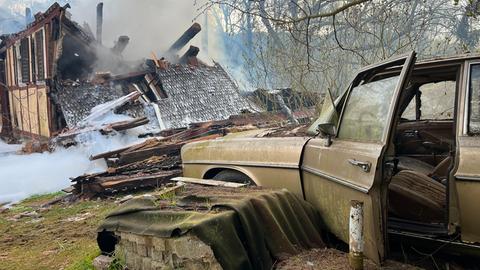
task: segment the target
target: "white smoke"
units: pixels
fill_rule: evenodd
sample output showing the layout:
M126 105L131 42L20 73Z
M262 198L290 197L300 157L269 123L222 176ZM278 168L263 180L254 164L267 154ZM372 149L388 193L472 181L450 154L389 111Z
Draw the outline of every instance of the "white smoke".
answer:
M122 0L106 0L100 1L95 0L70 1L71 7L72 18L81 25L86 21L94 34L96 31L96 5L100 2L104 2L103 37L103 44L108 47L113 47L115 41L122 35L126 35L130 37L130 43L124 52L125 58L129 60L136 60L140 58L150 57L152 51L160 57L177 38L186 30L191 26L198 14L198 9L202 1L184 0L144 0L140 1ZM201 39L201 33L192 40L190 44L200 47Z
M104 171L107 167L103 160L90 161L88 157L104 152L121 148L141 142L143 139L138 139L138 134L143 133L142 127L129 130L124 133L116 133L107 136L101 135L98 131L94 131L81 134L76 138L80 143L76 146L66 149L59 147L51 153L47 152L24 155L16 154L11 152L18 150L22 146L16 145L6 145L0 141L0 204L7 203L16 202L33 195L58 191L71 185L70 178L89 173Z
M107 167L103 160L89 161L90 156L135 144L144 141L137 136L148 131L144 127L138 127L122 132L114 132L108 135L103 135L96 131L83 132L75 138L79 145L66 149L59 147L52 152L38 153L26 155L19 155L14 152L21 149L21 145L8 145L0 140L0 204L16 202L32 195L58 191L71 185L70 178L89 173L104 171ZM83 124L93 129L98 129L106 124L133 119L125 115L114 114L112 110L100 115L95 114L113 102L96 106L90 112L97 117L89 117L89 121Z

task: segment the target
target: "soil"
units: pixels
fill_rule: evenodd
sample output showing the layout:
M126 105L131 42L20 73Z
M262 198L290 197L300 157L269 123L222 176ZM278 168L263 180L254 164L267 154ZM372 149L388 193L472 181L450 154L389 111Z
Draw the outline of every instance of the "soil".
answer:
M42 207L57 196L64 196L64 194L57 193L32 197L12 207L0 214L0 269L91 269L91 261L100 253L96 241L96 229L99 223L116 205L113 200L91 201L79 201L72 203L59 203L46 207Z
M311 270L315 269L330 270L337 270L350 269L348 262L348 254L335 249L311 249L313 250L308 250L280 262L275 265L275 269L282 270ZM421 269L414 266L398 263L399 262L389 261L385 262L384 266L379 267L369 260L365 259L364 264L364 270L371 270L381 269L390 270L408 270Z

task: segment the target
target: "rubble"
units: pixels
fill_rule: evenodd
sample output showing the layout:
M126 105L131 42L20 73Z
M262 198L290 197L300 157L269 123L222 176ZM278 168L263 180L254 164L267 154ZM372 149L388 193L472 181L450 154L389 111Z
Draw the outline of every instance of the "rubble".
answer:
M104 159L109 166L105 172L79 176L72 179L74 188L72 192L77 195L88 198L133 190L162 187L172 178L181 175L181 169L180 150L182 146L189 142L219 138L229 134L249 130L258 130L258 136L263 137L286 136L304 136L307 127L295 125L281 125L289 122L280 115L268 114L253 114L233 116L226 120L204 122L191 124L188 129L167 130L162 133L165 137L150 138L139 144L121 148L91 156L90 160Z
M146 139L142 143L93 155L90 160L104 159L108 167L107 171L73 177L72 193L79 196L92 197L145 188L159 187L172 177L181 175L180 148L191 141L215 139L231 133L257 129L274 129L262 132L261 136L295 135L288 125L309 122L315 112L312 100L300 105L292 91L279 91L284 95L275 99L281 106L258 106L241 93L237 85L219 63L209 65L196 58L200 48L191 45L182 56L178 55L201 30L199 23L193 23L158 59L154 51L151 58L135 61L125 61L121 55L131 40L128 36L121 35L111 49L102 44L103 24L103 4L97 6L96 37L88 26L81 26L70 19L67 10L69 5L61 6L56 3L43 13L39 13L24 31L2 38L0 47L0 81L1 117L5 121L2 135L29 141L24 148L25 153L50 151L59 146L68 147L82 142L84 138L94 134L113 136L131 131L137 137ZM32 55L28 55L28 47L37 49ZM289 131L279 131L279 127L288 127Z
M88 27L83 27L71 20L67 14L68 5L62 7L56 3L45 12L37 14L34 21L23 31L1 38L0 49L0 86L0 98L3 102L1 115L4 120L2 132L4 136L32 140L47 140L57 136L70 135L86 127L89 121L112 109L115 114L141 119L147 130L160 130L182 128L190 123L224 119L253 108L241 94L237 86L220 64L208 65L196 58L200 49L192 45L182 58L177 55L202 28L195 22L164 54L159 61L154 53L151 60L125 61L121 55L131 38L122 35L111 49L102 45L103 6L99 5L97 11L97 34L95 38ZM27 47L35 48L35 53L29 57ZM100 110L92 111L103 104L110 104ZM137 125L126 124L121 131ZM13 61L17 58L23 61Z

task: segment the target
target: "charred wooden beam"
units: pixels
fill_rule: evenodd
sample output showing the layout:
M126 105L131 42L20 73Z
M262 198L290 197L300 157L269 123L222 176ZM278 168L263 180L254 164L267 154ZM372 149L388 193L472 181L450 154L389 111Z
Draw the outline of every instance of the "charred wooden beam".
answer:
M119 160L119 164L122 165L146 159L153 156L157 156L168 155L176 152L179 153L180 149L186 143L180 143L176 144L169 144L163 145L156 147L138 150L119 154L120 158Z
M125 121L123 121L117 122L109 124L101 128L100 131L102 134L106 134L110 133L114 130L116 131L120 131L130 129L147 124L150 120L146 117L142 117L134 119Z
M127 36L120 36L112 49L111 49L113 53L119 54L123 53L123 52L127 46L129 42L130 38Z
M194 23L189 29L183 33L181 37L172 44L168 51L168 54L174 54L178 52L180 50L192 39L201 31L201 27L199 23Z
M200 50L198 47L194 46L190 46L189 48L181 58L180 57L179 63L182 64L187 64L196 65L198 64L196 58Z
M174 170L172 171L163 171L155 174L147 175L131 176L114 179L110 178L99 178L97 182L105 191L112 191L123 190L136 189L150 187L159 187L162 183L166 183L170 178L177 176L181 174L181 170Z
M97 10L97 15L96 20L97 18L96 33L96 37L99 44L102 44L102 40L103 24L103 2L100 2L97 6L96 12Z
M103 158L110 158L115 156L129 149L131 147L124 147L122 148L106 152L101 153L99 154L90 156L90 158L89 159L93 161L94 160L100 159Z

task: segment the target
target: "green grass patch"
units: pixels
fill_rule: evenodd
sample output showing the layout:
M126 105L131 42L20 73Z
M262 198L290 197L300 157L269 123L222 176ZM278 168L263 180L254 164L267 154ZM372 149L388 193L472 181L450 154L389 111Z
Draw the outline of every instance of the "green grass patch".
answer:
M95 248L91 250L84 250L83 258L82 256L78 261L74 263L70 266L65 269L68 270L94 270L93 264L92 263L95 258L100 255L100 250L97 248Z
M49 201L57 197L65 195L66 193L62 191L58 191L58 192L49 193L39 194L34 195L27 198L20 202L20 204L29 204L40 203L44 202Z

